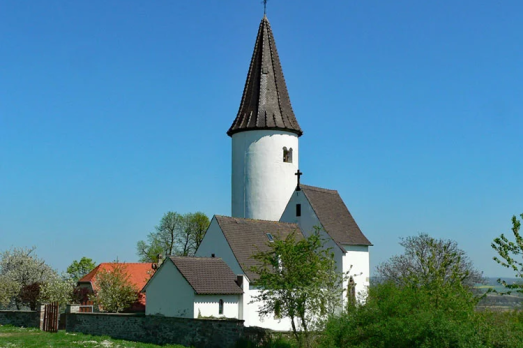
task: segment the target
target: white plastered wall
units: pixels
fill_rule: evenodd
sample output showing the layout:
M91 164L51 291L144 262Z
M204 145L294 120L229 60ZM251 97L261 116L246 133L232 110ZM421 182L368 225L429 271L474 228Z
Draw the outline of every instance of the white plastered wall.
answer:
M213 217L209 227L198 249L194 255L198 257L212 257L213 253L217 257L222 258L226 264L230 267L234 274L244 274L226 239L215 217Z
M370 260L368 246L358 246L344 245L344 247L347 252L343 257L344 270L350 270L349 274L353 277L356 284L356 290L357 298L360 299L366 295L369 284L370 274ZM347 288L348 283L344 283L345 287ZM361 298L357 295L363 296Z
M245 275L242 280L242 288L244 291L240 304L240 311L241 315L239 319L244 319L244 326L253 326L266 328L279 331L288 331L292 330L290 319L286 318L280 319L275 319L273 315L267 316L260 318L259 314L260 302L253 302L253 298L260 293L260 291L251 287L248 279Z
M227 318L233 318L240 319L239 307L240 308L241 295L196 295L194 305L194 318L202 317ZM219 314L219 304L220 300L223 300L223 314Z
M368 280L370 267L369 260L368 246L341 246L348 252L344 253L340 248L324 230L312 207L302 191L295 191L290 200L282 216L280 221L284 222L297 223L305 235L308 236L315 231L314 226L322 227L321 236L326 242L325 247L330 248L334 255L337 269L344 273L349 272L349 275L353 275L356 283L356 292L358 293L366 290L369 284ZM296 204L301 204L301 217L296 217ZM348 286L348 279L342 284L345 290ZM344 301L346 301L346 292L343 293Z
M297 179L295 175L299 165L298 135L289 132L272 130L254 130L235 133L232 137L232 216L236 217L267 220L278 221L290 198L296 186ZM283 147L292 150L292 163L283 162Z
M146 288L147 301L146 306L146 315L163 315L169 317L179 317L194 318L194 304L195 295L193 289L177 269L170 259L166 259L162 265L155 274L148 284Z
M308 200L302 191L295 191L290 199L286 208L281 217L280 221L292 223L297 223L305 236L307 237L315 231L315 227L320 227L320 237L326 242L324 247L330 248L333 253L336 264L338 270L346 271L343 267L343 257L344 253L341 249L325 231ZM296 204L301 204L301 217L296 216Z

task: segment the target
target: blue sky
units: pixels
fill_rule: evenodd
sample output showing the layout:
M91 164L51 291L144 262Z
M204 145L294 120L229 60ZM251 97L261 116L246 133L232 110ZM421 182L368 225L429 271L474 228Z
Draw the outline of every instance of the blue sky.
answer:
M136 260L135 247L168 211L230 215L230 138L225 134L237 113L256 34L264 10L259 0L199 1L0 1L0 249L35 245L39 255L61 271L74 260L86 255L98 262ZM328 1L268 0L268 16L274 32L294 110L305 134L300 138L300 165L305 183L338 190L363 231L374 244L371 253L373 266L400 252L399 238L425 232L434 237L455 239L485 276L512 275L492 261L491 241L502 232L510 233L510 216L523 212L523 141L523 4L520 0L490 1Z

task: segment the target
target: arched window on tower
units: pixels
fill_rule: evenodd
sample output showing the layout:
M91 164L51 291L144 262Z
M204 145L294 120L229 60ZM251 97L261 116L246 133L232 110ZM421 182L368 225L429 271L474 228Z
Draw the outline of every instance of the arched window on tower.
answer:
M292 152L293 152L292 148L288 149L285 146L283 149L283 162L288 163L292 163Z

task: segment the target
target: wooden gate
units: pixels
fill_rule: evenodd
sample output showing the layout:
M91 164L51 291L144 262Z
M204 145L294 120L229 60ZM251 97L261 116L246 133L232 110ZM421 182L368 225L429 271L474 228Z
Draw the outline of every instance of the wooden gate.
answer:
M59 304L56 302L53 303L45 305L44 314L43 330L47 332L57 332L58 330L59 308Z

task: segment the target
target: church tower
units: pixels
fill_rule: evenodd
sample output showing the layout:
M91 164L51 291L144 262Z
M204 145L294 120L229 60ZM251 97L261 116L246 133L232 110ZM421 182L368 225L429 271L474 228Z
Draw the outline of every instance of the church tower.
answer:
M295 174L299 167L299 138L303 133L293 112L277 50L273 35L268 19L265 15L260 24L243 94L239 110L236 118L227 133L232 139L232 217L247 218L278 221L294 191L297 180Z

